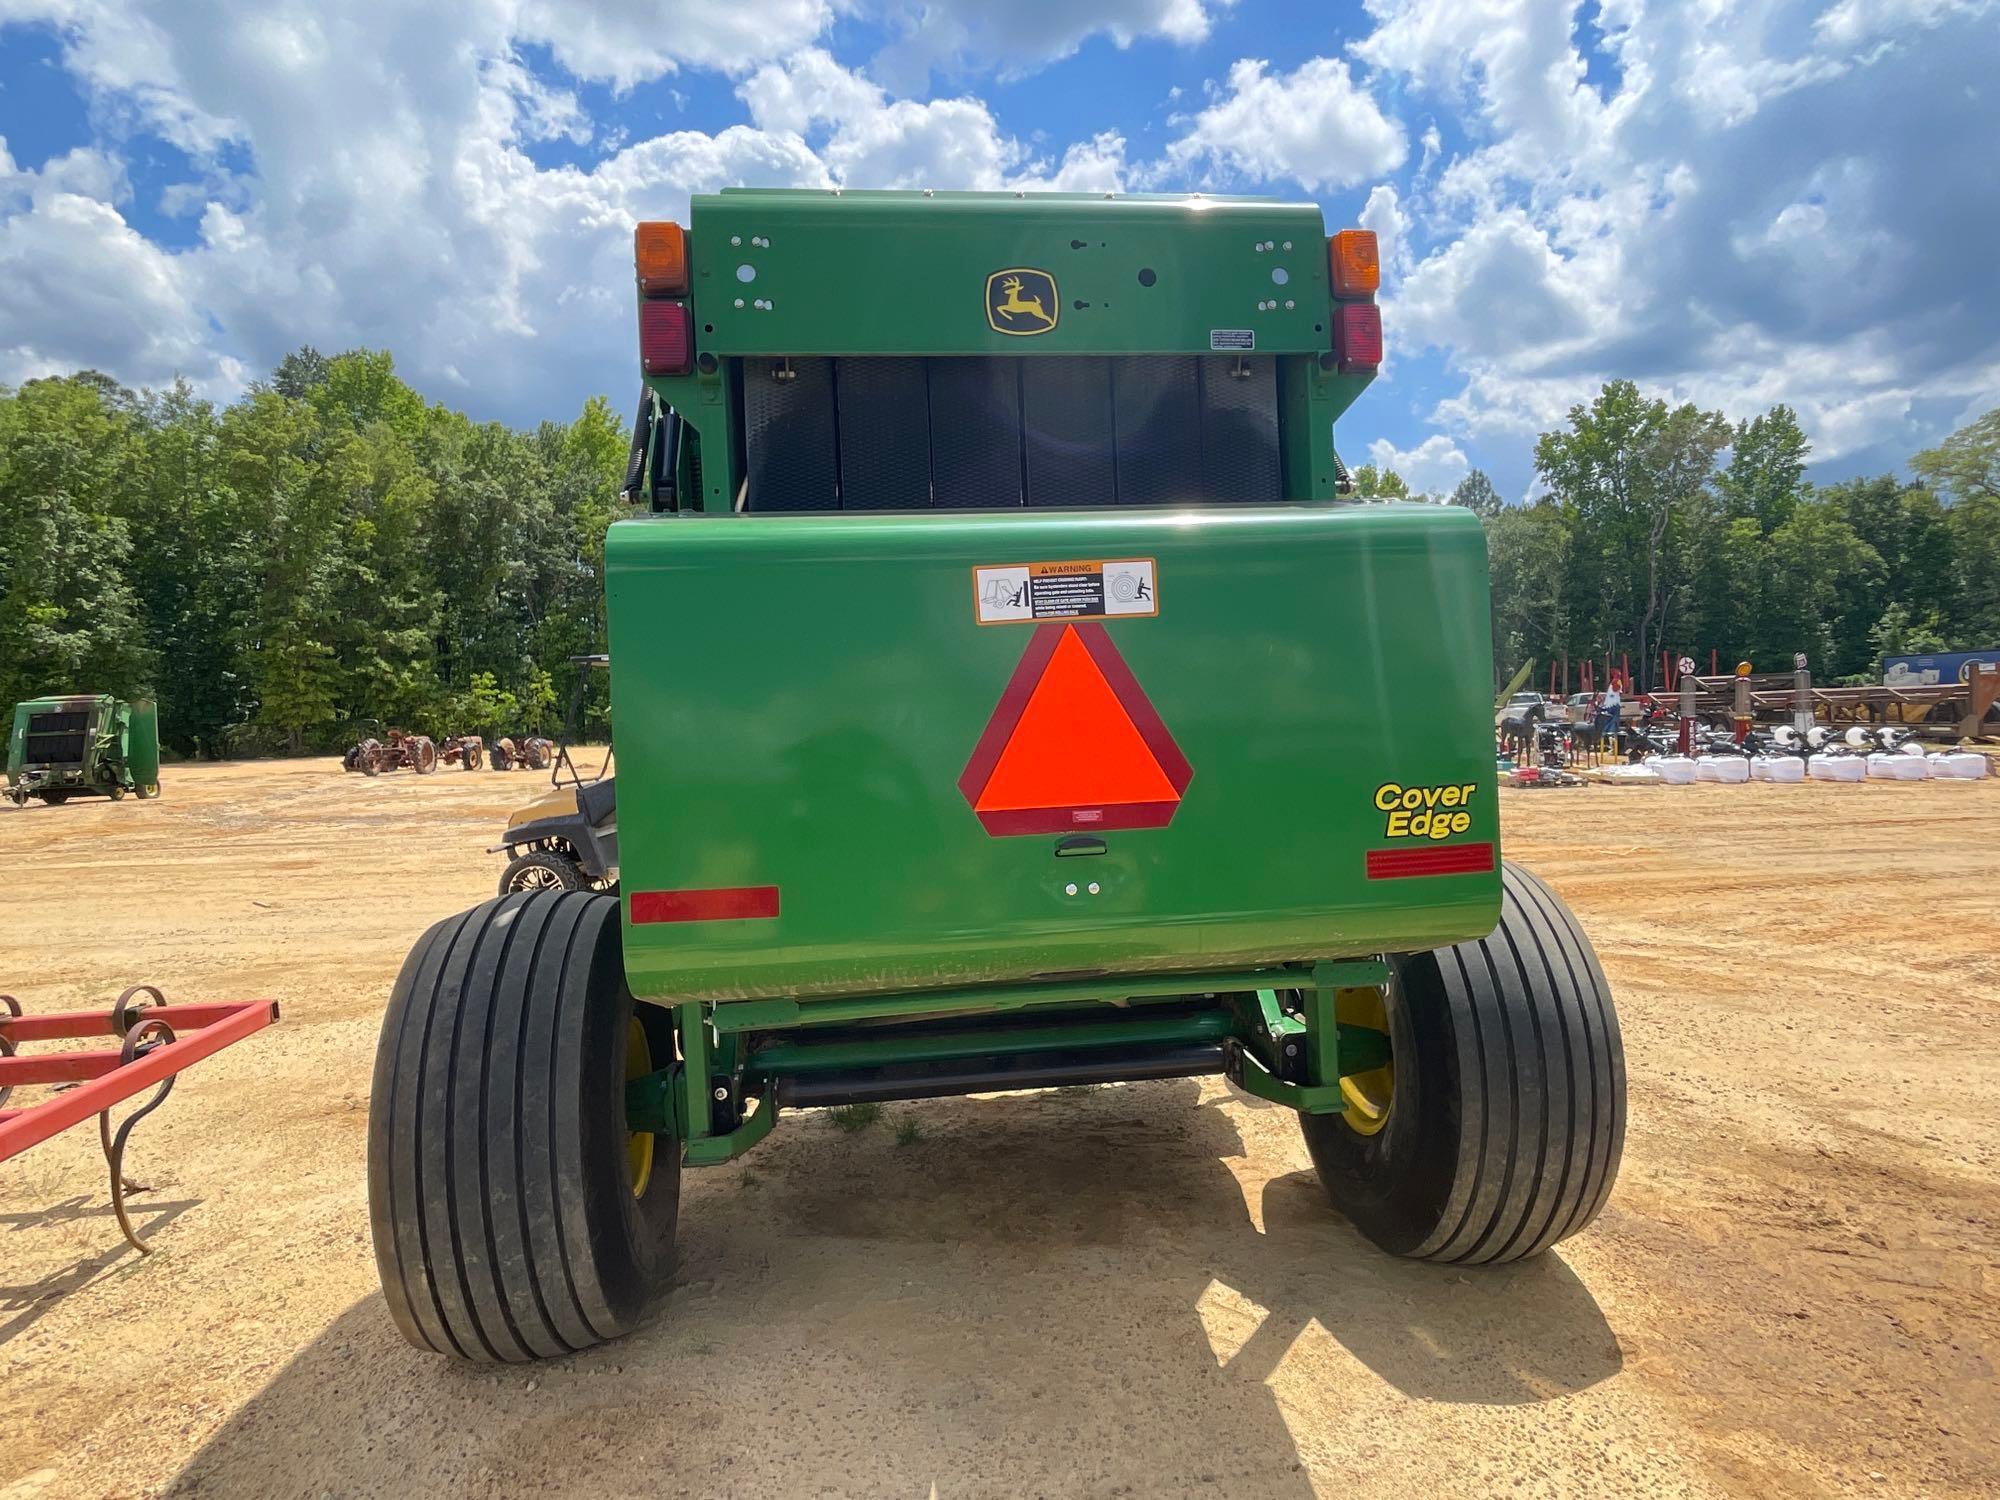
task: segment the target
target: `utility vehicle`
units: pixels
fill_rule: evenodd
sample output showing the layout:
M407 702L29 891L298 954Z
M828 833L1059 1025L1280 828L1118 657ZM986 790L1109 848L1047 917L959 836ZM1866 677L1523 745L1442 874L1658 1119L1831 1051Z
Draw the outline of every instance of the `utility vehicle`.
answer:
M1624 1067L1612 1000L1588 940L1552 889L1499 857L1486 553L1478 517L1449 505L1341 503L1332 429L1381 364L1376 242L1301 203L1197 197L744 190L694 197L688 223L636 226L637 318L645 394L632 489L651 513L613 525L606 546L621 892L511 893L439 923L418 940L393 989L377 1058L368 1147L373 1238L390 1312L413 1344L478 1361L558 1356L631 1330L669 1281L683 1170L753 1149L790 1111L844 1103L1208 1076L1295 1111L1332 1208L1390 1253L1446 1262L1512 1262L1584 1228L1611 1190L1625 1132ZM1158 1108L1158 1091L1129 1088L1130 1110Z
M616 892L618 865L615 789L610 749L597 768L582 770L571 753L582 732L584 709L592 674L608 667L609 657L599 654L570 658L575 678L561 741L552 750L551 789L510 816L500 843L487 851L511 856L499 882L499 895L538 891L598 890Z

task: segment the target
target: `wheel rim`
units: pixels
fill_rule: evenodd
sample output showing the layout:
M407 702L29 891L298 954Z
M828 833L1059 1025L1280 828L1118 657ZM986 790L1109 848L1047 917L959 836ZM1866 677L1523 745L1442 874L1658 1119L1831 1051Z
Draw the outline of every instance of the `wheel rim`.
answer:
M627 1162L633 1197L643 1197L650 1182L655 1148L655 1137L651 1132L629 1131L627 1138ZM627 1083L653 1072L650 1049L643 1024L636 1015L627 1021L624 1078Z
M544 865L529 865L516 872L511 883L511 890L518 892L528 892L544 890L560 889L562 884L556 872Z
M1394 1099L1394 1059L1378 1068L1342 1077L1339 1083L1345 1106L1342 1118L1351 1130L1368 1137L1379 1133L1386 1127ZM1341 988L1335 999L1336 1020L1342 1025L1359 1026L1390 1033L1384 989L1377 987Z

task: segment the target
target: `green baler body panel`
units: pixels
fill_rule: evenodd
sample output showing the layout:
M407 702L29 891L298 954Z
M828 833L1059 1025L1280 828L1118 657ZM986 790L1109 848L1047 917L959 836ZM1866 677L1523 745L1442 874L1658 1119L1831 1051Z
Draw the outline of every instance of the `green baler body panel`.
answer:
M692 200L691 297L700 314L699 347L721 355L902 354L1110 354L1168 350L1316 354L1328 348L1329 271L1323 214L1315 204L1253 199L1037 194L733 190ZM1057 294L1051 328L1028 322L1034 333L997 331L986 316L986 279L1012 270L1039 272L1051 278Z
M613 526L607 548L627 976L635 994L660 1001L904 992L1060 976L1219 969L1433 947L1490 932L1499 909L1486 560L1478 518L1449 506L1305 504L1267 507L875 516L662 516ZM1192 772L1166 826L1102 829L1103 853L1058 857L1059 831L995 835L959 783L1036 633L1062 622L980 624L974 568L1135 558L1152 560L1158 614L1099 623ZM648 893L770 890L777 915L635 922ZM1371 878L1370 850L1492 848L1492 867L1468 873ZM1438 812L1466 814L1446 840L1388 833L1384 784L1432 791ZM1087 811L1071 836L1093 835Z

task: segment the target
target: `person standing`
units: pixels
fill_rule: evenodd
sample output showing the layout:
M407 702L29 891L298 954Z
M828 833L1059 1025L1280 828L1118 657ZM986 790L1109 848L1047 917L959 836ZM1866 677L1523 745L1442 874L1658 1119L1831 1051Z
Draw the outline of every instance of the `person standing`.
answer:
M1616 743L1622 704L1618 678L1613 675L1598 704L1600 740Z

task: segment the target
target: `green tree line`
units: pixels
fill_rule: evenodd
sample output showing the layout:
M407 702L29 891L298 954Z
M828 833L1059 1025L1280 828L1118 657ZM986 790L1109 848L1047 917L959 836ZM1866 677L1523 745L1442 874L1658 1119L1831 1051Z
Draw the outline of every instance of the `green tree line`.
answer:
M1789 670L1795 652L1805 652L1818 679L1878 679L1884 655L2000 647L2000 409L1989 413L1910 461L1915 481L1886 475L1815 486L1804 478L1811 447L1792 410L1782 405L1732 426L1720 413L1646 396L1630 381L1612 381L1589 404L1571 408L1566 426L1538 437L1534 459L1540 494L1528 504L1503 505L1486 476L1475 470L1450 497L1484 517L1491 563L1496 681L1505 681L1526 660L1598 661L1629 659L1637 687L1656 685L1662 651L1693 654L1706 671L1711 650L1727 668L1747 659L1757 671Z
M163 741L177 751L206 755L333 750L380 722L430 733L500 733L553 728L571 680L570 656L604 650L603 535L617 509L628 435L602 398L593 398L575 420L518 432L426 402L396 376L389 355L361 350L327 358L305 347L227 407L198 398L185 386L137 394L92 371L0 389L0 705L51 692L93 691L158 697ZM604 728L601 679L591 727Z
M186 387L135 393L92 371L0 390L0 705L54 691L157 696L164 740L178 751L211 755L336 749L379 722L440 734L552 729L572 681L569 657L604 649L603 535L619 506L627 430L599 397L573 421L517 431L428 403L396 377L389 355L359 350L328 359L307 347L226 407L198 398ZM2000 410L1911 459L1914 481L1887 475L1816 487L1804 479L1810 445L1786 406L1738 423L1615 380L1535 444L1538 497L1510 506L1476 470L1449 497L1483 516L1491 558L1496 681L1527 660L1628 658L1641 687L1653 684L1661 649L1781 670L1803 649L1822 679L1876 674L1883 654L2000 646ZM1364 465L1354 476L1363 498L1399 498L1409 489L1394 471ZM607 728L600 677L588 727Z

